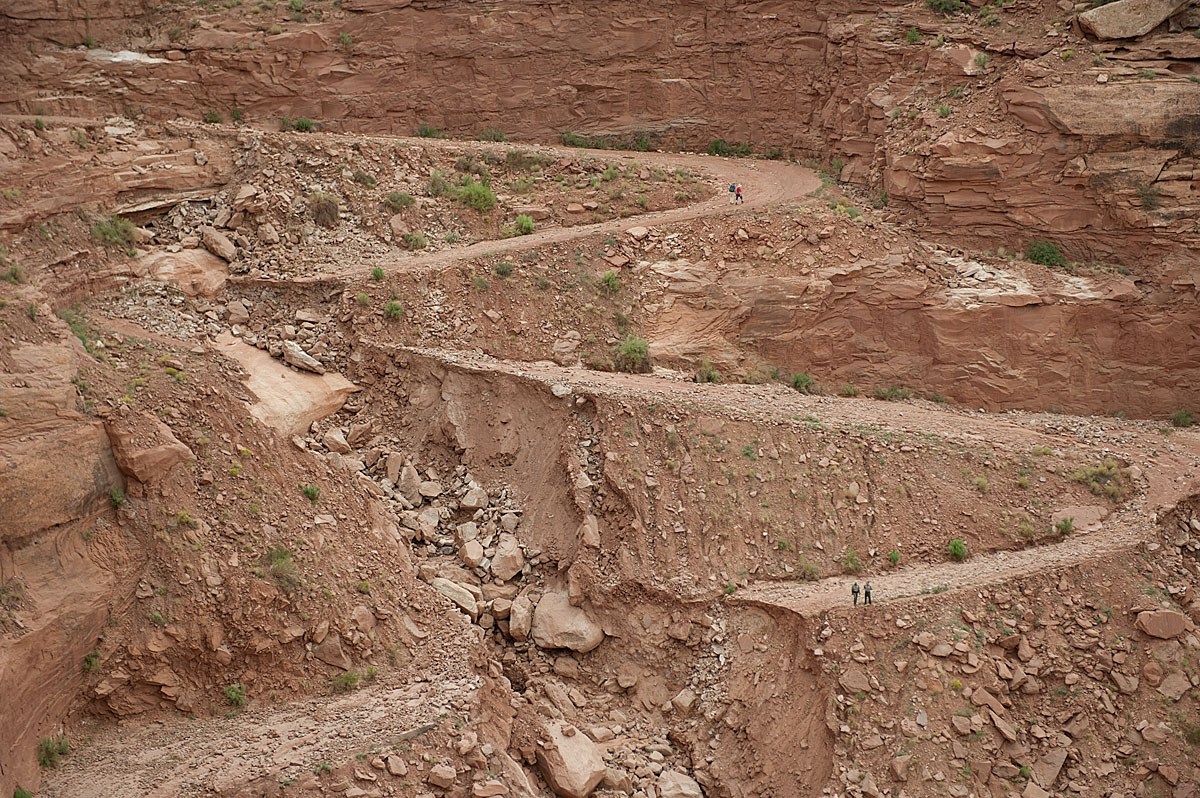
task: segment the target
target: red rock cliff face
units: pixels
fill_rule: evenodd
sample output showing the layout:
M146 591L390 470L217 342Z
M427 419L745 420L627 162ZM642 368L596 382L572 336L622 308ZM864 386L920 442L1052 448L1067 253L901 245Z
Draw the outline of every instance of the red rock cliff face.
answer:
M1191 31L1155 36L1143 43L1094 44L1068 33L1070 20L1053 6L1006 12L998 26L979 26L969 15L948 20L909 4L852 2L583 2L559 3L378 0L309 3L300 14L283 4L147 10L135 2L15 2L0 10L0 46L11 55L0 68L0 111L91 116L116 112L197 118L206 110L228 116L235 107L252 124L274 125L280 117L309 117L327 128L409 134L420 122L466 138L493 127L517 138L548 140L565 131L625 138L645 132L660 146L705 146L715 138L751 145L757 152L789 152L841 165L841 178L885 189L896 208L963 242L1021 249L1032 236L1054 236L1077 261L1152 262L1176 280L1186 269L1200 202L1197 186L1195 85L1184 79L1200 53Z

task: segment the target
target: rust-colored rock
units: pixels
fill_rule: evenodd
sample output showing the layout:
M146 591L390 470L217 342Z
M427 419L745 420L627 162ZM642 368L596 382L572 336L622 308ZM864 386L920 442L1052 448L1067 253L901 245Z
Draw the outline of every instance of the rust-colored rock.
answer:
M1194 624L1185 614L1172 610L1156 610L1139 612L1136 619L1136 625L1138 629L1149 636L1161 639L1173 639L1194 628Z
M177 439L169 427L150 413L141 413L130 416L122 416L106 421L105 428L112 445L115 459L118 466L124 473L145 484L152 484L167 475L176 465L196 460L194 453Z

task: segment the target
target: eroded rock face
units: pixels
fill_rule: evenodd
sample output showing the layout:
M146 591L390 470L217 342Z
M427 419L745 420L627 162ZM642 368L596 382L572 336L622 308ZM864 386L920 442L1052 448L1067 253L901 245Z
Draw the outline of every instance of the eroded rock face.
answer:
M556 794L562 798L586 798L602 780L606 773L606 767L596 745L584 734L574 727L561 721L553 721L547 725L543 738L536 752L536 758L543 776Z
M549 592L542 596L533 613L531 633L536 645L546 649L566 648L583 653L593 650L603 642L605 634L598 624L582 609L571 605L567 594L562 592Z

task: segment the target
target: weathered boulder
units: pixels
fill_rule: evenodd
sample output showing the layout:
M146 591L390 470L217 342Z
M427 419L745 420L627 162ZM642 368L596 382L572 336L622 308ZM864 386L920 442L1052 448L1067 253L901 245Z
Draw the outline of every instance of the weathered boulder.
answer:
M598 624L582 609L571 605L567 594L563 592L551 592L543 595L534 611L531 630L534 641L539 647L547 649L568 648L582 653L593 650L603 642L605 634Z
M543 776L556 795L566 798L586 798L605 776L606 768L599 750L591 740L572 726L561 721L552 721L547 726L536 752L536 758Z
M340 428L334 427L327 431L322 439L322 443L328 451L335 452L339 454L349 454L352 450L345 437L344 433Z
M659 775L657 782L658 793L661 798L703 798L703 793L698 783L688 775L674 770L666 770Z
M351 661L342 648L340 636L336 633L330 633L317 645L313 647L313 654L318 660L347 672L351 667Z
M324 375L325 370L322 364L306 352L295 341L283 341L283 358L285 362L298 369Z
M1078 19L1085 31L1099 39L1111 39L1134 38L1148 33L1188 4L1191 0L1118 0L1089 10L1079 15Z
M533 604L527 596L521 595L513 599L510 609L509 626L509 634L516 641L522 641L528 638L531 627L533 611Z
M105 427L112 445L115 460L121 471L143 483L152 484L165 475L177 464L196 460L194 453L176 438L168 426L152 414L142 413L135 416L118 417L107 421Z
M1149 636L1161 639L1172 639L1194 628L1191 621L1185 614L1171 610L1153 610L1138 613L1135 624L1138 629Z
M200 227L200 234L201 242L205 248L214 255L228 262L236 260L237 256L237 248L231 240L221 232L210 226Z
M435 577L430 581L430 585L443 595L450 599L474 620L478 618L478 605L473 595L464 587L443 577Z

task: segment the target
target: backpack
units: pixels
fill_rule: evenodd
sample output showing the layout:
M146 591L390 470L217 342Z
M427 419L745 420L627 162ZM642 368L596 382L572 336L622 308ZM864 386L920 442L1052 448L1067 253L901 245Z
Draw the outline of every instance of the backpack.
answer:
M729 192L733 194L736 190L736 184L731 183L729 187Z

